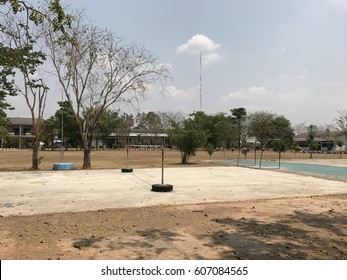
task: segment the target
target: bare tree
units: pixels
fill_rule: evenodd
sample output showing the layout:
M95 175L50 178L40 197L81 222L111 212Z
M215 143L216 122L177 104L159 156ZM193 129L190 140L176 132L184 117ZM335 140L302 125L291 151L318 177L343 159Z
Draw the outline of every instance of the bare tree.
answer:
M106 109L118 103L132 103L143 97L150 84L159 80L164 81L168 78L169 72L167 65L160 65L155 57L147 50L134 44L127 44L120 38L111 32L94 26L86 22L82 14L76 14L70 29L66 29L63 37L57 35L51 27L47 25L45 38L58 80L67 99L73 108L83 143L84 156L83 169L91 169L91 135L100 116ZM86 112L88 107L88 115Z
M306 132L307 124L308 123L304 122L302 123L298 123L294 125L293 124L293 128L295 135L299 135Z
M134 118L132 114L128 114L124 113L121 117L120 115L120 121L119 125L116 130L116 132L117 136L121 136L122 138L122 148L125 148L129 143L129 137L131 128L134 126Z
M174 112L171 111L165 112L158 111L158 115L160 116L162 124L164 131L166 131L167 133L168 130L173 128L173 123L183 123L186 118L186 114L180 111Z
M346 135L347 138L347 110L338 110L339 116L339 117L335 119L336 127L341 133L342 135Z
M335 133L334 132L334 125L332 124L328 124L323 126L322 125L318 127L319 134L326 142L326 152L328 153L334 146Z
M2 45L9 49L16 50L16 55L11 56L11 64L13 68L12 75L18 78L12 82L15 84L16 91L22 94L30 111L33 126L32 133L36 138L33 145L32 164L32 170L38 170L41 159L39 156L39 149L43 131L43 116L45 108L46 100L49 89L39 71L46 58L40 46L39 41L38 26L29 21L26 14L22 17L19 13L15 16L10 13L2 15L1 34Z

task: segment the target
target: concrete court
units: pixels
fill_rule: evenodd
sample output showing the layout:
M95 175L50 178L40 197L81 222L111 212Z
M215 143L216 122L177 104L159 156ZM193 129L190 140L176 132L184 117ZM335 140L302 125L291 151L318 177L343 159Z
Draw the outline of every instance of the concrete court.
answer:
M133 173L122 173L118 170L61 171L27 172L0 172L0 215L4 216L15 215L29 215L43 213L95 210L109 208L137 207L158 205L199 203L208 202L246 200L253 199L347 193L347 183L269 170L262 170L237 167L195 167L191 168L165 168L165 183L174 185L174 191L169 193L158 193L150 191L152 184L161 183L161 169L135 169Z

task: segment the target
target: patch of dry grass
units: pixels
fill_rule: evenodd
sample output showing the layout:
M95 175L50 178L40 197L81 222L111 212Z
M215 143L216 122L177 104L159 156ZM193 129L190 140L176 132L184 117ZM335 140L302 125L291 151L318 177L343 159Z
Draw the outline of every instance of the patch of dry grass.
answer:
M92 151L91 155L92 169L118 169L127 167L127 160L126 151L122 150L106 150L102 151ZM29 170L31 166L31 160L32 150L0 150L0 171L18 171ZM134 168L152 168L161 166L161 151L134 151L129 151L129 167ZM198 167L216 165L208 160L224 160L237 159L239 153L230 151L216 151L210 158L206 151L198 151L195 156L192 156L189 160L191 167L196 166ZM53 164L60 161L60 151L40 151L39 156L43 158L39 168L42 170L52 170ZM64 152L64 162L72 162L77 169L81 169L83 162L83 151L68 150ZM188 165L181 165L180 151L165 151L165 167L185 167ZM309 153L302 154L300 153L287 152L282 154L282 159L296 160L309 160ZM341 155L329 154L313 154L313 159L323 159L328 160L339 159ZM278 154L271 151L265 151L263 157L264 160L278 160ZM247 158L251 161L255 156L254 152L249 152ZM258 161L260 157L260 153L258 150L257 155ZM347 155L342 155L342 159L347 159ZM241 154L239 158L244 159L244 155Z

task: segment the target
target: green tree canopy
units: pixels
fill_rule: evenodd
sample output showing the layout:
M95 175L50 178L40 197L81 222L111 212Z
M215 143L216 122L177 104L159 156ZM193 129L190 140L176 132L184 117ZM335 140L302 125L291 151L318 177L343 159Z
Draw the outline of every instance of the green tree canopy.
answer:
M202 129L194 119L189 118L182 123L184 124L174 123L173 126L174 128L169 132L172 143L180 150L181 154L181 164L187 164L190 156L194 155L198 148L202 147L206 144L207 138L206 131Z
M119 113L118 111L114 111L110 109L106 109L101 115L97 123L96 128L93 134L96 139L100 139L105 143L110 134L115 132L117 129L121 124L121 118L119 117Z
M163 127L160 115L155 112L151 111L147 113L139 113L136 117L136 121L137 123L136 128L142 129L146 129L150 130L154 132L157 132L163 128Z
M69 102L67 101L58 101L59 108L54 115L45 121L45 138L47 142L52 142L55 137L61 138L62 134L64 138L64 145L69 145L76 146L81 145L81 138L79 133L77 123L73 111ZM63 128L63 133L61 132Z
M231 112L231 121L234 133L232 134L236 136L238 149L242 148L241 147L241 143L247 138L248 131L246 121L247 123L247 112L245 108L241 107L239 108L235 108L230 110Z
M0 2L0 13L1 17L0 26L0 58L0 111L13 108L6 100L7 96L11 96L15 95L19 92L23 94L25 100L30 112L33 125L32 132L35 136L35 140L33 145L32 162L32 170L38 169L41 160L38 155L40 144L42 140L43 130L43 116L47 95L49 88L39 74L38 68L43 64L46 58L46 54L42 50L42 45L38 43L41 30L37 29L46 21L50 21L56 32L64 34L64 25L70 23L71 17L65 15L59 0L45 1L42 7L33 5L29 1L11 0L5 0Z
M315 139L318 135L318 131L319 131L317 126L312 124L307 127L307 141L309 145L310 153L310 158L312 158L312 151L318 149L318 143Z
M207 136L206 142L215 149L215 148L224 147L230 140L230 122L228 118L225 113L218 113L213 115L209 115L201 111L190 114L191 121L193 121L196 127L200 129L205 132L206 138Z
M269 139L274 138L274 136L275 130L273 121L276 115L272 113L267 111L259 111L257 112L251 113L249 116L249 130L250 136L252 136L256 138L261 144L261 149L266 144Z
M283 152L287 150L292 146L293 142L293 129L292 129L290 121L283 116L275 116L273 120L273 128L274 132L273 137L275 139L280 139L275 141L272 144L272 148L276 151L278 151Z

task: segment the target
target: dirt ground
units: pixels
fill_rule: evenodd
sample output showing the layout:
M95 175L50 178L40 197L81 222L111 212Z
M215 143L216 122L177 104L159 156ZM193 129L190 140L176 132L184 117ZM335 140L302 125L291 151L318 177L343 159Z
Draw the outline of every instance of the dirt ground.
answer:
M21 216L0 217L0 259L126 259L301 259L347 259L347 194L274 199L172 206L160 206L137 208L115 209L81 212L74 212ZM0 170L22 170L30 167L30 151L0 151ZM93 168L116 168L125 164L124 151L101 151L94 156ZM142 152L132 153L131 163L132 167L152 165L151 167L160 165L160 151L152 152ZM41 169L51 169L50 156L53 163L59 153L46 151ZM210 163L205 161L209 156L202 153L191 159L192 166L203 166ZM168 152L166 162L168 166L177 166L179 159L177 152ZM218 152L212 158L228 159L235 155ZM81 156L79 152L70 152L65 157L74 161ZM338 155L329 155L331 161L338 161ZM325 155L313 155L326 160ZM346 161L342 160L340 164L345 165Z
M176 206L164 206L137 208L103 210L92 212L61 213L26 216L0 217L1 225L0 258L5 259L123 259L129 260L134 259L332 259L336 260L347 259L347 194L343 195L276 199Z

